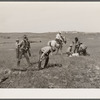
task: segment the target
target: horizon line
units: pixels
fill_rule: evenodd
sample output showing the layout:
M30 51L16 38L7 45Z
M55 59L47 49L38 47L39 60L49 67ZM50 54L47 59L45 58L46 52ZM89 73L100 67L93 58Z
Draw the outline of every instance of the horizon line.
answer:
M95 32L91 32L79 31L54 31L55 34L57 32L63 32L61 33L66 32L66 33L69 32L74 32L72 33L76 32L74 33L80 33L78 32L83 33L100 33L100 32L96 32L95 30ZM1 33L36 33L34 34L42 33L40 34L45 33L53 33L53 32L0 32Z

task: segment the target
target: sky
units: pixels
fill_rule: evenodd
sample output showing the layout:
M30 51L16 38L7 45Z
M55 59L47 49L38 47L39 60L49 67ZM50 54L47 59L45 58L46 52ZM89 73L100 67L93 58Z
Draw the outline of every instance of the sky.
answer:
M38 33L47 32L66 31L73 31L92 32L100 32L100 2L0 2L0 32L34 32Z

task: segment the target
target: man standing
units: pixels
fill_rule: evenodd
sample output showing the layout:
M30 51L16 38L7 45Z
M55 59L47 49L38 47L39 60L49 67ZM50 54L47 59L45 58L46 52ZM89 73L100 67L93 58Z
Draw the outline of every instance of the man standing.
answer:
M30 57L31 57L31 53L30 48L31 48L30 43L28 39L28 37L26 37L27 43L27 51Z
M77 53L78 53L79 47L79 43L80 43L77 37L75 37L75 41L73 42L74 46L74 51L72 52Z
M20 63L20 59L21 61L23 54L24 56L25 57L28 64L30 67L30 62L29 58L27 54L28 50L27 43L27 36L25 35L24 34L23 39L19 44L19 51L20 51L18 60L17 64L19 67Z
M16 58L19 58L19 39L16 39L16 45L15 43L16 49Z

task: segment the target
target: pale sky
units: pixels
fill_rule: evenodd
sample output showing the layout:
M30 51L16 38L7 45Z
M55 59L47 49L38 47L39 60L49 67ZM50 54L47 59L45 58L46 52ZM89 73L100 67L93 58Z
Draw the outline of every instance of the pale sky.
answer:
M43 32L47 32L64 31L75 31L94 32L100 32L100 2L0 2L0 32L38 32L42 33Z

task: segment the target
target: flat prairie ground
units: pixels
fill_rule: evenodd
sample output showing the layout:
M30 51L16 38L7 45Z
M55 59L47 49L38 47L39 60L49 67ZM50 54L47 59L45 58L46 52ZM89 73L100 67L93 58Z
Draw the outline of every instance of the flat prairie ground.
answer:
M74 34L70 33L64 34L62 35L66 36L67 42L67 44L64 44L63 47L63 53L65 53L69 45L74 39L76 37L78 37L81 42L82 42L89 47L88 48L87 50L89 54L90 52L90 56L71 57L67 57L67 55L66 54L60 55L60 53L56 55L50 55L50 59L47 68L41 69L43 70L38 70L38 62L39 52L40 48L46 46L48 41L51 40L55 39L56 33L57 32L53 33L7 33L0 33L0 88L99 88L100 86L100 40L100 34L95 34L97 33L92 34L76 33ZM31 67L28 67L25 59L24 57L21 61L21 66L19 67L16 66L16 61L15 42L17 38L21 40L24 34L26 34L31 42L32 41L34 42L32 43L31 44L31 52L32 56L30 58L32 65Z

